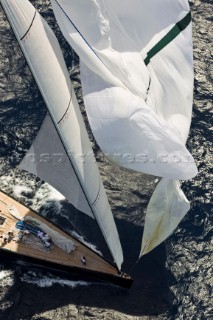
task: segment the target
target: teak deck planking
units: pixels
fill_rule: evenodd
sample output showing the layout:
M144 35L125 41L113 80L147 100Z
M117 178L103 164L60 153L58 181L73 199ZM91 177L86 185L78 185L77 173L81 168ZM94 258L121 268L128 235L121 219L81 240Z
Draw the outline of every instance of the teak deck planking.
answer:
M15 225L18 220L10 214L7 208L7 205L11 205L15 206L19 213L20 217L24 218L25 217L30 216L37 219L41 222L46 224L49 227L58 232L65 237L71 239L76 246L75 251L71 253L67 253L55 245L49 250L43 250L35 248L28 243L26 243L22 240L18 241L18 242L12 239L8 242L5 243L1 237L0 240L0 250L7 250L18 254L56 263L56 264L63 265L85 269L109 274L113 275L117 274L117 268L112 265L105 260L100 256L84 245L79 242L71 236L61 230L43 218L38 215L33 211L18 202L0 191L0 215L6 219L2 226L0 224L0 236L4 236L6 234L11 230L15 232L18 232ZM82 265L81 258L84 255L86 259L86 265Z

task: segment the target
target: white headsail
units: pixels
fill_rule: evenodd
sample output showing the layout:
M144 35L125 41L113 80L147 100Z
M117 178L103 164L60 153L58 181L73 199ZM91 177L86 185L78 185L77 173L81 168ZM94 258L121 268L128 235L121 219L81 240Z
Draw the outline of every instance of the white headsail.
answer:
M51 0L55 15L64 36L81 58L81 76L85 105L89 121L96 139L102 150L114 161L122 166L138 171L158 176L163 178L156 189L150 201L146 217L141 254L148 252L168 237L189 209L189 203L179 187L178 179L186 180L195 176L198 171L191 155L185 145L187 139L191 121L193 86L193 74L191 20L190 10L187 0L179 0L175 1L167 0L122 0L105 0Z
M55 36L50 28L31 4L26 0L1 0L2 5L32 72L45 101L49 111L50 117L46 119L37 138L22 163L21 167L35 174L49 182L65 195L75 206L86 213L95 217L100 227L114 259L119 269L120 269L123 259L122 251L118 234L107 198L100 176L88 136L70 80L69 76L59 45ZM57 163L47 163L55 160L55 158L58 154L63 156L63 164ZM72 191L75 184L77 191Z
M65 196L67 200L77 208L91 217L94 218L93 214L76 175L73 168L70 163L69 158L62 143L49 114L47 114L37 135L35 140L20 164L19 167L39 177L50 184Z

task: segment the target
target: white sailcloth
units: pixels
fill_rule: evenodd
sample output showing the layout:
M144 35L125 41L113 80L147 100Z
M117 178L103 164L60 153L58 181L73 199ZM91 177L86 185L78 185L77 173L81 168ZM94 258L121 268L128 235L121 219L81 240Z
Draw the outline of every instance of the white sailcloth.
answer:
M85 210L88 214L88 206L96 219L100 227L107 244L118 267L120 269L123 259L122 251L118 234L108 201L105 190L102 183L98 169L86 130L69 77L61 51L55 35L47 24L31 4L26 0L1 0L2 5L32 72L48 108L52 122L58 135L58 140L62 145L68 160L67 169L71 171L66 177L71 179L66 184L68 199L71 200L72 196L70 195L73 181L78 182L77 187L80 196L84 193L84 199L81 205L81 210L85 204ZM54 149L53 145L59 146L58 142L55 143L49 133L45 141L46 144L49 137L49 144L54 144L45 152L52 152ZM41 174L41 178L50 172L44 173L44 168L40 163L39 166L30 169L35 171L39 170ZM46 134L48 128L43 126L39 135L38 140ZM22 165L22 168L29 169L29 162L25 161ZM76 177L72 179L70 176L71 172L75 173ZM36 141L32 148L37 148L38 144ZM74 205L78 206L79 203L78 198ZM85 200L87 200L88 205L86 208ZM61 184L57 182L60 190ZM50 181L55 178L49 177Z
M89 121L96 139L101 148L114 162L131 169L158 176L163 178L152 196L147 212L141 253L146 253L165 239L176 227L181 218L185 215L189 208L189 204L178 185L177 179L187 180L195 176L198 172L193 158L185 146L191 122L193 83L192 41L191 30L191 21L188 0L173 1L169 0L125 0L121 1L117 0L87 0L51 0L54 12L59 25L66 39L79 55L81 59L81 76L85 105ZM164 196L168 201L163 201L160 210L157 204ZM160 231L156 238L156 229ZM166 226L161 228L159 224ZM176 206L176 210L171 209Z
M42 126L33 143L25 156L19 166L20 169L26 170L43 180L47 182L64 195L69 202L73 204L77 208L91 217L94 218L93 214L87 200L69 160L68 156L63 146L53 123L50 116L46 115Z
M142 246L140 255L143 255L149 252L168 237L174 230L174 229L180 222L190 208L190 204L184 194L180 188L179 182L175 180L162 179L160 183L157 186L154 192L148 205L147 212L145 220L145 226L143 235Z

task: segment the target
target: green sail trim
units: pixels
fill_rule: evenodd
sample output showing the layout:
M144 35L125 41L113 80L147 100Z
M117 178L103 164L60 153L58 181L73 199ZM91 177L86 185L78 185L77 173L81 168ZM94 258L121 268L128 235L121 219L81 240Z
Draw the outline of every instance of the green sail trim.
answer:
M150 61L150 59L154 56L172 41L188 26L191 21L191 12L189 12L184 18L177 23L176 24L158 43L147 53L147 57L144 60L145 65L148 65Z

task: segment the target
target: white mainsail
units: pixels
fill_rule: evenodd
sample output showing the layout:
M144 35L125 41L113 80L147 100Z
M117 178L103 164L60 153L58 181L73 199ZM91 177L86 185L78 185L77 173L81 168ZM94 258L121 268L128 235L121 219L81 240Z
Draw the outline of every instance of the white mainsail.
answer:
M2 5L31 70L45 101L48 108L51 120L46 118L40 132L31 149L20 166L24 169L39 175L39 177L49 181L61 191L66 188L65 195L76 207L90 215L93 214L99 225L113 257L119 269L123 260L123 256L119 238L105 191L100 176L88 136L70 80L68 72L57 40L54 34L50 28L31 4L26 0L1 0ZM46 161L40 158L39 161L35 161L44 151L51 157L59 152L65 154L64 159L66 163L64 168L60 165L53 170L47 169ZM79 194L73 202L73 183L75 183ZM62 187L67 170L66 185ZM32 159L30 159L31 151L36 151ZM42 139L45 145L41 146ZM69 177L72 173L75 177ZM63 179L59 180L61 174ZM56 175L54 178L49 175Z
M191 20L190 10L187 0L142 0L106 0L51 0L54 12L59 25L66 39L78 54L81 60L81 78L85 104L88 117L94 135L102 150L115 162L127 168L164 178L157 187L148 206L142 243L141 254L147 253L169 236L189 209L189 203L180 188L178 180L189 180L197 174L197 169L193 159L185 145L188 135L191 121L193 90L193 70Z

